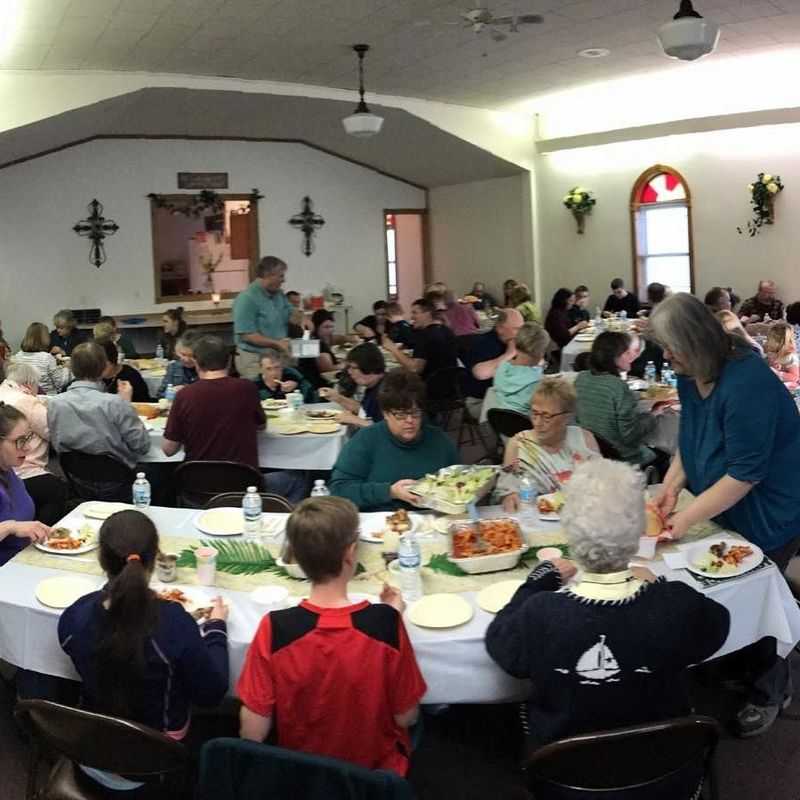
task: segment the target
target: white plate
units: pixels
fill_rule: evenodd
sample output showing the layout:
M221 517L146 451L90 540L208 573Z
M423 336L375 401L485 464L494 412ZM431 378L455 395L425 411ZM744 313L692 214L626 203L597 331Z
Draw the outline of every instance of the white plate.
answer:
M158 582L151 583L151 589L157 593L168 591L177 590L181 591L187 599L185 603L181 603L186 611L191 614L199 608L207 607L212 605L213 599L211 594L199 587L183 585L172 583L167 584Z
M507 580L490 585L479 592L476 599L479 607L485 611L492 614L496 614L508 604L519 587L525 582L521 580Z
M87 541L82 545L74 549L61 549L52 547L45 542L34 542L34 546L41 551L51 554L58 555L77 555L89 552L95 549L99 546L98 533L88 524L84 523L79 531L72 530L71 538L83 538L84 535L88 537ZM85 534L80 533L85 528Z
M69 607L81 597L95 591L99 588L96 580L83 577L68 575L70 576L59 576L45 579L39 582L35 588L35 596L41 604L51 608L62 609Z
M740 576L752 570L760 565L764 557L763 551L757 546L745 540L722 536L716 536L705 539L689 549L687 556L687 567L689 571L704 578L723 579ZM713 544L724 543L729 546L746 545L754 551L742 561L738 567L726 567L719 572L704 571L697 566L698 562L709 552L709 547Z
M440 593L425 596L411 606L408 612L408 619L417 626L438 629L455 627L469 622L474 614L474 609L465 599L456 594L448 594Z
M538 511L538 506L537 508L537 512L540 520L547 521L560 521L560 514L556 512L543 513ZM551 494L540 495L540 497L550 498L556 493L549 493Z
M388 536L399 535L389 530L386 521L392 512L387 512L385 516L377 515L373 518L368 520L362 520L359 536L360 540L368 543L383 544ZM409 515L412 532L419 527L419 522L413 513Z
M133 504L128 504L116 502L99 502L93 502L85 506L82 510L83 515L88 518L94 519L105 520L118 511L134 509Z
M433 528L439 533L446 535L449 531L450 526L454 523L459 522L465 522L469 520L469 517L459 516L445 516L441 517L437 517L433 523Z
M196 515L194 522L195 527L202 532L214 536L229 536L240 535L244 533L244 520L242 508L215 508L203 511Z
M595 338L595 334L578 334L575 336L575 340L581 342L593 342Z

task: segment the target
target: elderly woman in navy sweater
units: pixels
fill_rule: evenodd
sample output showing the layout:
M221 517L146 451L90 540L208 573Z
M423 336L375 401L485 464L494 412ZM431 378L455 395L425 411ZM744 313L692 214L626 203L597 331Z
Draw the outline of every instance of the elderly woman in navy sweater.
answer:
M576 571L572 562L560 559L542 562L488 627L485 644L491 657L510 675L532 679L532 692L527 702L527 733L531 749L566 736L684 715L690 711L689 697L682 676L688 666L711 657L725 642L729 628L728 610L682 582L657 579L647 570L630 570L627 563L636 552L646 521L641 473L621 462L596 459L577 467L565 489L567 499L560 518L579 569L575 582L565 585Z
M89 710L118 716L148 725L180 741L188 733L191 705L214 706L222 700L228 687L229 675L226 623L227 609L217 597L208 620L199 626L180 604L159 599L148 586L160 544L154 523L140 512L126 509L111 516L100 529L99 561L109 579L103 590L82 597L62 613L58 628L59 641L82 679L83 706ZM134 789L137 785L118 776L85 768L85 772L108 789Z

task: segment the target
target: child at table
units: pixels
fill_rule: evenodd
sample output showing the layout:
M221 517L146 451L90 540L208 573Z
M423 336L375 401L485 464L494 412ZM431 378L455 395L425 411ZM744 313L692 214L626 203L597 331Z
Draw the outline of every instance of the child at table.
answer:
M800 377L800 360L796 349L794 333L790 325L782 322L777 322L770 327L766 340L765 351L769 365L782 381L790 388L796 388Z
M288 558L296 561L312 582L310 597L296 607L269 613L262 620L249 650L236 691L242 701L240 736L261 743L276 723L278 746L341 759L373 769L388 769L405 776L410 749L408 727L418 719L418 704L426 689L400 615L405 605L396 590L385 585L379 605L365 600L351 602L346 588L356 569L359 519L356 507L345 498L323 497L304 500L290 516L287 524Z
M137 510L125 510L112 515L100 528L99 562L109 580L102 590L85 595L64 611L57 627L62 649L70 656L82 681L83 706L88 710L129 719L149 726L181 741L189 729L191 705L214 706L222 700L229 684L229 674L226 623L228 609L217 596L208 619L199 625L179 603L161 599L148 587L160 545L154 522ZM88 768L81 768L95 780L110 789L133 789L139 785L118 776Z

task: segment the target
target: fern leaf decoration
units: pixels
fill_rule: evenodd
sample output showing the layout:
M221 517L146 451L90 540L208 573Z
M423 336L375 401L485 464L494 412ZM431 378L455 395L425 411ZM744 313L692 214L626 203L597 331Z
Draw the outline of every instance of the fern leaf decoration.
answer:
M433 571L454 576L463 576L467 574L460 567L449 560L445 554L437 554L431 556L430 560L425 566Z
M256 542L227 540L229 541L202 541L197 545L181 552L178 559L178 567L196 567L195 549L199 546L206 547L213 547L218 553L216 566L219 571L234 575L252 575L268 571L286 574L266 548Z

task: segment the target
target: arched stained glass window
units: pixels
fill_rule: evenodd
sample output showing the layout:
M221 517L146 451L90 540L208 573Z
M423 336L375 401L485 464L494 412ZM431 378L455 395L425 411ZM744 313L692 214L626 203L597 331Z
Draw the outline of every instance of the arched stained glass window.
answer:
M693 292L694 288L690 193L684 178L674 169L661 165L655 165L640 175L633 188L631 199L631 213L635 283L640 299L645 299L647 285L654 282L665 284L675 291Z

